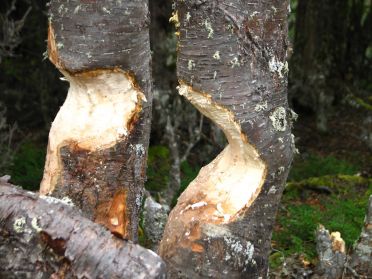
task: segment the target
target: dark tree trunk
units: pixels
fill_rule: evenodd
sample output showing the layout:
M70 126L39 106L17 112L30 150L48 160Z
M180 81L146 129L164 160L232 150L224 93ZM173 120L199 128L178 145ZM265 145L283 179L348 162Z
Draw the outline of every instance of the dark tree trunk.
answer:
M223 130L230 143L221 154L208 165L202 168L198 176L188 187L180 197L176 206L170 215L159 250L160 254L167 263L170 278L267 278L268 256L271 249L271 235L276 213L293 154L293 137L290 130L290 112L287 102L287 29L288 1L185 1L179 0L172 18L179 26L178 61L179 93L187 98L195 107Z
M50 4L50 17L48 41L49 58L70 83L70 89L66 100L54 121L50 132L47 159L40 193L60 198L69 197L80 208L87 217L106 226L115 233L125 238L137 240L138 217L142 198L149 136L152 96L151 85L148 6L146 0L122 1L107 0L103 1L52 0Z
M371 46L372 40L372 5L364 0L351 0L349 6L349 15L348 28L346 37L347 39L346 44L345 63L345 67L344 67L348 74L347 78L350 80L359 79L365 79L371 81L371 69L372 71L371 55L367 54L367 49Z
M66 205L67 200L59 200L52 197L39 197L34 193L25 191L4 182L0 182L0 278L15 279L27 278L34 279L54 278L165 278L165 266L161 259L153 252L131 242L120 239L114 236L103 227L81 216L78 210L70 205Z
M371 7L364 6L365 0L339 1L327 0L323 1L313 0L299 0L296 12L296 22L293 57L291 61L291 86L290 95L293 102L312 111L316 114L316 123L319 131L328 131L327 125L328 119L332 112L333 105L341 101L344 96L351 93L347 88L358 80L368 79L370 75L370 65L366 53L371 40L372 33L371 24Z

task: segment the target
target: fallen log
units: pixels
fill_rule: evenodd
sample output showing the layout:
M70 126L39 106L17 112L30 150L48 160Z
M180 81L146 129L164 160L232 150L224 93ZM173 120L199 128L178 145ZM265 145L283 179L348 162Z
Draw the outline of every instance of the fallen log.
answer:
M82 217L78 209L67 199L61 200L46 196L39 196L32 192L27 192L0 179L0 278L83 278L165 278L165 266L161 258L151 251L129 241L123 240L115 236L102 226Z

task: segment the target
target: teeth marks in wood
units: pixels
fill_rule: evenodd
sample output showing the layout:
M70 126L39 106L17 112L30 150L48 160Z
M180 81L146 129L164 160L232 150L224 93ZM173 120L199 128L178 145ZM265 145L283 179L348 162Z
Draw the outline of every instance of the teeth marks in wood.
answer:
M266 278L268 265L267 256L270 250L270 241L275 212L279 202L293 153L290 129L291 125L286 93L288 68L286 63L287 41L287 11L288 1L191 1L176 0L175 5L178 24L178 48L177 73L180 85L179 92L183 95L199 110L223 130L229 143L223 151L209 164L201 169L197 177L179 198L177 205L171 212L159 250L160 254L167 263L169 278L206 278Z
M215 239L215 234L211 238L208 234L214 234L218 229L223 230L224 226L240 218L240 214L247 210L254 201L260 192L266 175L266 168L257 151L251 144L241 129L240 125L235 121L233 113L220 105L216 104L208 94L196 91L191 87L181 82L179 93L189 100L199 111L209 118L222 129L229 143L225 149L209 164L201 169L197 177L179 197L177 205L170 214L159 252L168 262L172 262L172 251L175 244L186 251L198 254L205 254L210 253L210 246L207 253L208 241ZM252 262L254 248L253 244L233 236L226 230L221 236L225 246L229 248L224 255L224 260L237 269L242 268ZM239 254L247 254L243 261ZM211 232L208 228L218 225ZM182 253L177 248L175 253Z
M148 5L147 0L119 1L79 1L51 0L49 8L48 54L50 60L63 75L70 85L66 100L53 123L50 131L47 158L40 192L45 195L51 195L58 198L69 197L75 205L81 209L85 216L106 226L118 235L136 241L140 208L145 178L145 171L150 128L152 98L151 87L150 51Z
M120 70L95 70L73 75L65 74L70 83L70 88L65 102L58 113L54 121L50 132L47 161L43 180L41 186L41 193L46 194L51 193L54 189L61 171L60 149L64 146L73 145L75 149L85 150L89 152L110 148L126 138L129 134L132 123L141 109L141 104L145 99L143 93L139 91L133 86L133 82L126 73Z

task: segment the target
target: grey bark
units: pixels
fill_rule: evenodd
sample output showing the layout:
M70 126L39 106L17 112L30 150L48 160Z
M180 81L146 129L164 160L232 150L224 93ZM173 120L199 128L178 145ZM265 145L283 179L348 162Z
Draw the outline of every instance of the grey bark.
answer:
M168 205L161 204L157 202L149 195L146 199L144 204L143 213L143 226L144 232L147 238L151 243L151 249L156 251L161 240L166 222L167 222L169 210L170 210Z
M271 235L277 209L292 158L293 149L287 95L286 66L288 1L184 1L180 0L176 2L179 31L177 71L179 80L202 94L208 94L213 102L232 113L236 122L240 124L242 133L255 148L266 165L266 170L261 191L251 205L243 209L233 221L223 224L203 223L197 213L192 221L184 217L180 201L171 212L159 250L160 254L167 263L169 278L266 278L267 274ZM190 233L189 228L194 239L185 240Z
M148 3L146 0L122 1L105 0L105 1L52 0L50 4L49 45L49 57L59 70L68 73L73 76L83 74L94 75L94 71L123 71L131 78L134 87L143 93L145 97L128 124L129 133L110 148L104 148L91 152L78 147L78 142L68 142L59 146L58 152L62 166L55 176L56 183L52 196L61 198L68 195L76 205L80 207L87 217L105 225L123 237L137 241L137 236L139 213L143 191L143 185L146 178L145 172L149 140L152 100L151 85L149 25ZM110 224L109 216L111 208L115 207L113 199L117 196L121 199L125 209L119 220L117 228Z
M329 231L324 228L324 226L320 225L316 232L317 254L318 252L319 262L317 268L317 276L313 278L336 279L341 278L344 272L345 268L346 259L345 244L343 240L339 237L335 237L335 233L330 234Z
M50 197L43 197L31 192L27 192L0 179L0 278L9 279L71 278L165 278L165 266L161 259L153 252L131 242L120 239L111 234L107 229L81 216L78 210L67 199L61 200Z

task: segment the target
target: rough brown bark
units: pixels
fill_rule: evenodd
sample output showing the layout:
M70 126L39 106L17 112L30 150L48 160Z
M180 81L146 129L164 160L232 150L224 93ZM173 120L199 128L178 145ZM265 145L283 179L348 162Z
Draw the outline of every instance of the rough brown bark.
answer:
M287 104L287 27L288 1L188 1L178 0L176 4L176 9L172 19L179 27L178 56L178 74L180 85L179 91L197 108L219 126L224 131L229 143L223 152L212 162L201 170L198 176L180 197L176 206L171 212L159 250L160 254L167 263L169 278L266 278L272 228L293 153L293 137L290 131L290 111Z
M148 5L146 0L124 1L107 0L103 1L51 0L50 5L50 16L48 42L49 58L71 84L66 101L53 123L49 137L48 151L43 180L41 186L41 193L60 198L69 197L79 207L87 217L104 225L120 236L136 241L139 211L142 199L149 135L152 97L151 88Z
M165 278L165 266L161 259L153 252L131 242L120 239L114 236L103 227L81 216L77 209L73 206L65 204L68 200L59 200L52 197L39 196L31 192L27 192L5 182L0 182L0 278L33 278L152 278Z

